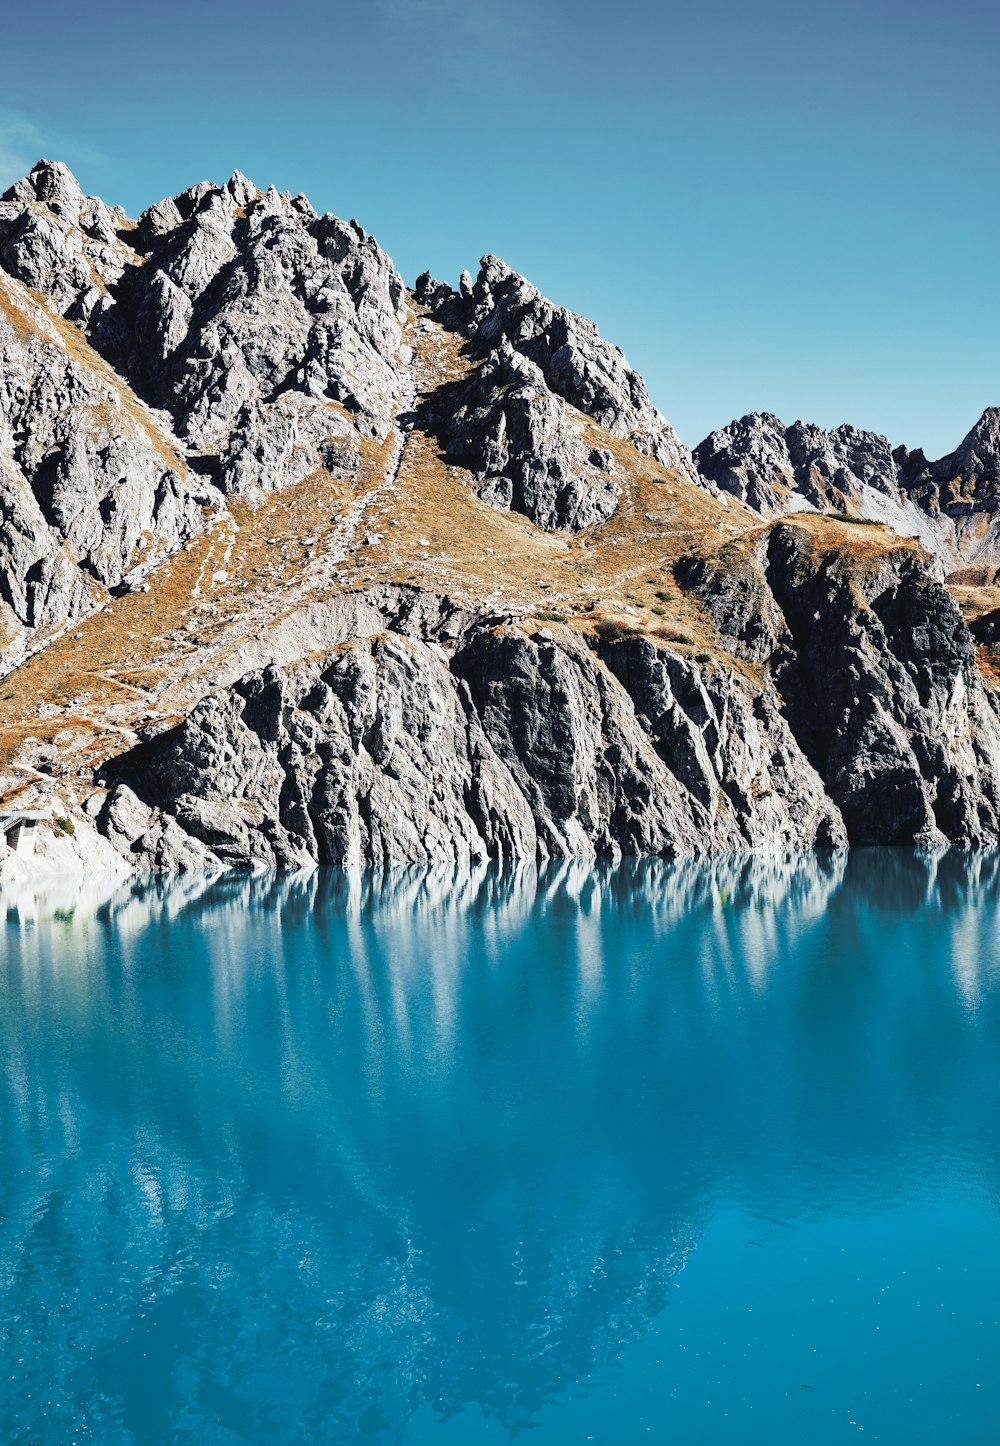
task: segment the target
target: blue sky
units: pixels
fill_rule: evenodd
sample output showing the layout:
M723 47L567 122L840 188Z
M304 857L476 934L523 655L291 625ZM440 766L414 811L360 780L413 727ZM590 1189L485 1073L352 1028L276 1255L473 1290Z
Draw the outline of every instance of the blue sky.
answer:
M4 87L0 109L0 179L5 185L42 153L67 160L85 186L133 212L199 179L243 170L260 185L305 192L317 207L360 219L390 253L409 282L425 267L450 280L494 250L553 298L591 316L645 375L654 399L690 445L733 417L758 408L831 426L846 419L937 455L954 447L986 405L999 404L1000 86L996 85L1000 11L988 4L845 0L828 7L779 0L655 3L651 0L472 0L244 1L178 0L171 6L55 0L43 7L7 6L4 25Z

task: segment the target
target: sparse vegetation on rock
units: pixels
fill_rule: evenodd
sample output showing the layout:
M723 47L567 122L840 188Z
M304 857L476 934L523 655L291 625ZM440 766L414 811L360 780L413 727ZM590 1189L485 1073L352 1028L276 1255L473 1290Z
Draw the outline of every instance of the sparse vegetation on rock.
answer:
M147 870L801 847L863 843L1000 843L999 588L1000 413L989 410L954 454L937 463L848 426L828 431L755 413L721 429L690 454L651 402L642 380L592 323L554 304L494 256L455 289L423 275L410 293L389 258L358 224L316 214L304 197L259 190L240 174L157 203L135 221L82 191L66 167L45 160L0 199L0 780L2 807L45 812L40 864Z

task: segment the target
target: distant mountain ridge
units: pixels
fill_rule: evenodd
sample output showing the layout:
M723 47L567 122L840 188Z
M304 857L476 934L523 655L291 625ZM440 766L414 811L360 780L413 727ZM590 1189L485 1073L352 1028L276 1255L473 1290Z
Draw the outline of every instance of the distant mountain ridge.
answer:
M699 474L767 516L810 506L821 511L850 511L861 517L889 523L902 533L916 536L951 569L974 563L986 567L996 565L998 542L997 510L1000 505L1000 408L989 408L955 451L936 462L902 446L893 449L887 438L845 424L828 431L798 421L787 427L770 413L751 413L713 433L693 450Z

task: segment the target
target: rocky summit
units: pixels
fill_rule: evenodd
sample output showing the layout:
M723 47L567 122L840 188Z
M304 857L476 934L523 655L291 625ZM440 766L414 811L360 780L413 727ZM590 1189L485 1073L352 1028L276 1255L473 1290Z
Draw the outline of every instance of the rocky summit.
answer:
M451 286L425 273L410 287L367 231L236 173L223 184L202 182L133 218L83 191L65 165L42 160L0 202L0 877L44 869L118 872L842 847L848 843L984 846L1000 843L1000 410L989 409L955 451L939 461L847 424L829 430L759 412L739 418L689 451L652 402L642 379L591 322L551 302L495 255Z

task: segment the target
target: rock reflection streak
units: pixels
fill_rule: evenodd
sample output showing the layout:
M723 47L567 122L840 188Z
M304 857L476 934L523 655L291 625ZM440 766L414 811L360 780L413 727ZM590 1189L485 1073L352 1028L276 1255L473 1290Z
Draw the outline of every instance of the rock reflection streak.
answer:
M711 860L343 872L56 886L8 895L0 991L0 1348L11 1391L0 1407L0 1438L9 1441L394 1441L407 1439L408 1423L474 1408L512 1432L536 1424L580 1388L596 1391L661 1315L714 1214L741 1205L789 1222L815 1218L850 1192L851 1206L890 1210L937 1170L997 1185L997 1139L990 1112L1000 1056L997 858L872 851Z

